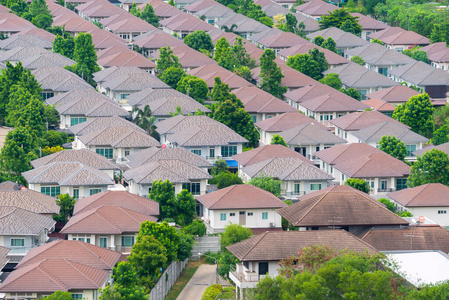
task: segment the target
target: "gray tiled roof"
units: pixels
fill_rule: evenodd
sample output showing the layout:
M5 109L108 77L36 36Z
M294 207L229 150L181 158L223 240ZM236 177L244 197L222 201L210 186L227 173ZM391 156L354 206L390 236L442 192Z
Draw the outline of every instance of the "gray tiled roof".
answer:
M335 27L331 27L326 29L314 32L307 35L307 36L311 41L317 36L321 36L325 39L331 37L336 43L336 47L341 48L349 48L365 46L370 44L369 42L357 36L347 32Z
M56 162L22 173L22 174L28 183L41 184L56 184L60 186L79 186L88 185L92 186L97 185L112 185L113 181L103 172L78 162Z
M289 145L308 145L331 144L336 144L345 143L347 142L331 132L313 124L303 124L305 125L300 125L287 130L283 131L279 133Z
M449 142L447 143L441 144L437 146L432 145L430 146L424 147L423 149L417 150L413 152L413 155L418 156L420 156L424 154L425 152L430 151L433 149L434 149L445 152L445 153L449 155Z
M110 127L101 129L97 131L93 131L83 135L77 138L85 145L94 146L102 146L106 145L110 146L114 148L144 148L156 146L160 146L159 142L149 135L131 127L125 126L112 126Z
M186 116L179 115L172 117L165 120L157 123L157 132L160 134L174 133L185 129L191 127L201 125L214 125L220 123L206 116Z
M220 28L225 25L230 28L233 24L237 24L237 28L233 31L237 33L244 32L261 32L270 28L260 23L257 21L249 18L243 15L232 12L227 13L222 19L218 20L215 24Z
M236 143L246 143L249 141L244 138L228 127L222 124L216 124L212 125L200 125L187 128L183 130L178 131L173 134L168 136L167 139L169 142L177 144L184 147L193 146L211 146L224 145Z
M360 47L355 48L350 50L345 53L350 56L358 56L362 57L367 64L379 66L402 65L415 62L415 60L410 57L399 52L385 47L376 43L368 43L367 45Z
M45 229L50 230L56 223L52 218L36 213L30 211L15 207L9 206L0 206L0 235L37 235Z
M15 34L4 40L0 41L0 49L6 50L10 50L14 48L21 47L38 47L48 49L52 49L52 43L37 36L32 34Z
M373 125L352 133L351 134L363 142L368 143L377 143L384 136L394 136L400 140L405 143L426 143L430 140L418 134L395 122L384 122L377 124Z
M55 96L47 99L45 100L48 104L53 105L63 105L69 103L77 102L79 100L86 98L91 98L101 100L107 100L111 101L111 99L104 95L94 90L72 90L65 93L62 93Z
M75 74L62 68L58 67L43 67L32 71L32 73L40 84L43 90L51 90L57 92L65 92L70 91L76 89L93 89L91 85L86 82Z
M217 3L218 4L203 9L196 12L193 14L199 17L205 16L207 18L217 18L221 17L230 12L233 11L233 10L221 4Z
M69 129L74 135L80 136L91 132L100 130L108 128L114 126L127 126L139 130L145 134L145 131L135 124L123 118L115 116L116 117L110 117L94 118L90 119L85 122L70 127Z
M0 190L0 206L14 206L29 211L36 213L43 214L59 214L60 208L56 203L55 198L30 189L25 189L21 190Z
M153 75L146 73L132 73L127 75L119 76L114 77L106 80L103 84L104 87L114 91L140 91L147 88L170 88L169 86Z
M60 67L71 66L77 63L76 62L66 57L56 53L44 53L46 54L41 54L28 58L22 60L23 67L32 70L44 67L52 66L56 67Z
M421 86L448 85L449 85L449 73L444 70L435 68L423 62L419 61L415 61L415 62L399 67L389 71L389 74L396 77L413 84Z
M62 115L79 115L91 117L104 117L117 116L126 117L130 115L128 111L123 108L117 103L109 99L96 97L92 98L82 98L68 103L55 105L55 109Z
M130 74L135 73L139 73L141 74L146 73L145 71L136 67L120 67L112 66L112 67L104 69L93 74L93 78L97 83L99 82L103 82L110 79L114 77L119 77Z
M51 53L50 51L40 47L18 47L13 49L0 53L0 61L6 62L7 61L21 61L26 58L33 57L39 54L47 53Z

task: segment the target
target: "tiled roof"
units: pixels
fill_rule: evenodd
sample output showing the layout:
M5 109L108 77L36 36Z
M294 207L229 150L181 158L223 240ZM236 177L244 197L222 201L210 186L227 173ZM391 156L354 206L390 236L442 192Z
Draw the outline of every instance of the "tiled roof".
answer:
M177 8L161 0L152 0L150 1L146 0L146 2L149 2L153 7L155 13L159 18L163 19L171 17L179 14L180 10ZM137 6L143 9L145 4Z
M213 88L215 82L214 78L219 76L223 83L228 84L231 89L239 88L245 86L251 86L252 84L241 77L226 69L215 64L208 64L191 70L186 73L190 75L196 76L206 81L207 84L210 89Z
M372 254L377 253L376 249L345 230L318 230L314 231L294 231L266 232L255 236L227 247L227 249L241 261L277 261L298 255L298 251L306 247L310 247L314 245L322 245L329 246L337 251L344 250L359 252L363 252L367 251Z
M183 9L188 12L193 13L203 9L208 8L217 4L222 5L212 0L200 0L184 6Z
M92 132L108 128L114 126L126 126L135 129L139 130L144 133L146 132L135 124L121 117L117 116L113 117L91 118L85 122L72 126L69 129L74 135L79 136Z
M41 214L22 209L17 207L11 206L0 206L0 235L38 235L45 230L49 230L57 223L50 217L48 217Z
M183 148L164 148L152 147L134 153L130 155L126 156L126 158L128 161L127 165L131 168L134 168L163 159L178 159L197 167L203 168L207 167L209 168L214 166L203 157L193 153L190 151Z
M171 88L155 76L145 72L146 73L133 73L126 75L120 76L115 76L111 79L107 79L103 84L104 87L113 91L140 91L147 88Z
M161 180L163 181L168 180L174 183L187 183L192 180L211 179L212 177L204 170L178 159L164 159L149 163L133 169L126 171L123 175L126 180L132 180L140 184L152 184L156 180Z
M22 59L22 63L23 67L32 70L44 67L52 66L55 67L60 67L71 66L77 63L76 62L60 54L56 53L42 53L44 54L39 54L31 57Z
M31 34L15 34L4 40L0 41L0 49L5 50L10 50L19 47L38 47L48 49L52 49L52 43L35 35Z
M309 124L313 124L317 126L321 126L321 127L326 129L328 128L317 121L301 113L297 112L286 112L288 113L281 114L277 116L267 119L255 123L256 126L264 131L269 132L280 132L300 125Z
M159 49L168 46L172 47L183 44L183 42L177 38L170 35L158 29L156 29L143 34L138 36L133 39L133 44L138 46L142 48L153 49Z
M92 23L80 17L76 14L65 13L54 17L53 20L52 26L59 26L64 27L66 31L72 33L87 32L94 29L97 29L98 27Z
M279 208L287 206L285 203L271 193L260 188L249 184L241 184L239 185L234 185L203 195L197 197L196 199L202 204L210 210L233 209L268 208Z
M0 5L0 13L9 13L9 8L6 7L2 5Z
M396 103L400 104L409 100L410 97L421 94L419 92L409 87L402 85L399 85L384 89L367 94L366 96L369 100L374 98L386 101L392 103Z
M232 91L232 93L236 95L236 97L240 99L244 105L245 110L250 113L276 113L295 112L298 110L283 101L264 91L254 86L246 86Z
M89 30L88 33L90 33L92 37L92 42L95 46L95 49L105 49L112 46L118 46L123 45L127 42L126 41L120 37L110 32L103 29L97 28L95 29Z
M403 29L399 27L389 27L385 29L377 32L371 33L368 37L371 39L377 39L388 45L426 45L430 44L430 40L427 38L412 31L408 31Z
M0 190L0 207L7 206L12 207L12 206L20 208L34 213L43 214L59 214L60 208L56 203L55 198L26 188L22 190Z
M371 109L382 112L391 112L395 110L396 106L395 106L384 100L377 99L375 98L370 98L372 99L362 101L362 103L370 107Z
M410 83L421 86L430 86L449 85L449 73L441 69L435 68L430 65L420 61L415 61L415 62L393 69L389 71L390 75L394 76Z
M0 53L0 61L6 62L7 61L20 61L27 58L36 56L40 54L47 53L53 53L48 50L41 47L17 47L10 50L5 51Z
M419 49L421 51L425 51L429 60L435 62L448 62L449 60L449 50L447 47L445 42L440 42L438 43L434 43L427 46Z
M32 168L38 168L43 166L49 164L56 162L79 162L85 165L101 170L118 170L119 168L114 163L103 156L92 151L85 149L80 149L78 150L65 150L54 153L34 160L29 163L34 167Z
M148 59L144 56L134 51L130 50L129 51L113 54L107 57L103 57L96 62L102 67L107 68L112 66L125 67L151 68L156 68L156 64Z
M48 104L57 106L58 105L65 105L65 104L77 102L85 98L90 98L95 99L99 101L102 101L107 100L112 101L110 98L94 90L72 90L65 93L62 93L55 96L47 99L45 100Z
M311 33L306 36L312 41L316 36L321 36L325 39L331 37L336 43L336 48L351 48L364 46L370 44L369 42L355 35L335 27L331 27Z
M375 43L368 43L367 45L348 50L345 54L351 56L358 56L362 57L365 62L370 65L379 66L393 66L409 64L414 62L415 60L410 57L395 50L389 49L379 44Z
M101 207L106 206L115 206L124 208L128 210L139 212L139 213L151 216L155 216L159 215L159 203L155 201L127 192L123 191L104 191L85 198L79 199L75 204L73 214L75 215Z
M248 141L233 130L226 126L222 124L215 124L211 125L201 125L189 127L182 130L178 131L171 135L167 137L171 144L175 143L183 147L194 146L213 146L226 145L236 143L247 143Z
M20 184L13 182L9 181L5 181L0 183L0 191L16 191L20 190L21 186Z
M378 143L383 136L393 136L399 139L405 143L426 143L430 140L418 134L395 122L388 121L373 125L352 133L351 134L360 140L365 143Z
M409 128L409 127L392 118L385 115L380 112L376 111L364 111L362 112L355 112L335 119L330 121L330 123L339 128L349 131L353 131L363 129L368 127L374 125L386 122L392 122L402 126L405 128Z
M56 240L39 247L31 249L15 268L19 269L28 266L37 262L49 259L67 259L81 264L85 264L98 269L107 270L111 270L119 260L121 256L121 253L80 241L68 240Z
M409 188L387 194L388 197L398 203L405 207L444 207L449 206L449 187L439 183L429 183L431 184L426 184L412 188Z
M162 27L166 27L173 31L193 32L199 30L208 31L214 28L213 26L192 15L185 13L181 12L177 15L175 15L159 22Z
M335 10L339 9L339 7L335 5L319 0L313 0L297 6L295 6L295 10L311 16L320 16L327 15Z
M349 63L349 60L336 53L331 51L327 49L322 48L310 42L306 42L306 43L295 45L291 47L284 49L280 50L277 55L287 58L290 56L294 56L297 54L306 54L310 50L317 48L321 52L323 52L326 59L331 66L344 64Z
M130 49L126 45L122 44L118 45L115 45L102 49L97 52L97 56L98 60L117 54L123 53L127 53L129 54L133 52L137 53L136 52ZM139 68L135 66L127 66L129 72L135 68ZM112 66L110 67L115 67L114 70L120 66ZM98 72L98 73L102 72L103 74L104 68L103 70ZM130 73L134 73L136 72L132 72Z
M19 32L17 35L32 35L40 38L48 42L49 43L53 43L55 36L55 35L47 31L36 27L37 28L33 28Z
M217 121L209 117L205 116L189 116L177 115L157 123L157 133L162 134L173 133L178 132L190 127L195 127L201 125L213 125L222 124Z
M130 115L128 111L123 108L116 102L108 98L98 97L94 97L88 98L83 98L75 100L71 102L65 101L66 103L62 104L61 102L56 105L55 108L59 113L61 115L80 115L90 117L107 117L114 116L127 117Z
M381 203L367 194L345 185L328 188L299 197L299 202L278 210L278 213L296 227L309 227L318 226L322 227L327 226L331 227L352 226L396 225L408 225L408 222L404 220L390 211Z
M329 131L313 124L304 124L286 130L279 133L279 135L283 137L286 143L290 145L308 145L331 144L335 144L348 143L343 139Z
M204 8L195 12L194 14L198 17L204 16L207 18L219 18L231 12L233 12L233 10L229 8L228 7L214 1L211 2L214 2L214 5ZM186 7L182 8L185 9L185 8Z
M156 29L156 27L141 19L131 14L127 14L119 13L102 20L99 22L106 28L111 31L115 33L130 33L147 32Z
M284 32L278 29L273 28L266 31L252 35L249 39L254 41L261 45L262 45L266 48L282 48L291 47L299 44L303 44L307 43L307 40L290 32Z
M368 155L374 153L379 153L383 151L364 143L351 143L349 144L339 145L323 150L314 153L314 155L318 156L319 158L327 163L332 165L361 156Z
M107 80L111 80L117 77L122 77L129 74L136 73L143 74L147 72L136 67L122 67L112 66L112 67L99 71L93 74L93 78L97 83L106 81ZM99 51L98 53L100 58L102 53L105 55L109 55L113 53L119 53L123 47L116 46L112 47ZM113 50L112 53L108 51Z
M141 223L146 221L155 222L157 221L157 217L151 216L135 211L124 208L120 206L102 206L78 213L72 216L60 232L64 234L112 234L135 233L139 231Z
M88 185L92 186L97 185L112 185L113 181L103 172L88 166L86 166L78 162L56 162L22 173L22 174L29 183L46 184L56 184L60 186L77 186Z
M363 30L380 30L385 29L389 27L390 26L369 16L366 16L362 14L358 13L351 13L351 15L358 18L357 23L361 26Z
M297 152L291 149L281 145L265 145L248 151L243 152L238 154L231 157L238 162L242 166L247 166L265 161L270 159L283 157L284 158L298 158L313 165L313 163Z
M126 126L114 126L102 129L97 131L93 131L78 137L81 142L85 145L94 146L100 146L109 145L114 148L144 148L156 146L160 146L159 142L149 135L133 128Z
M255 33L264 31L268 29L269 27L257 21L247 17L241 14L238 14L232 11L233 12L229 12L221 18L214 24L219 27L217 28L221 28L226 25L229 28L234 24L238 26L234 30L235 33Z
M319 82L296 70L286 65L282 64L277 64L281 69L282 73L284 76L281 81L281 86L286 86L290 89L294 89L302 87L309 85L315 85L319 84ZM261 67L256 68L252 69L253 75L252 73L252 78L258 82L261 82L262 78L260 77Z
M445 143L437 146L431 145L432 146L427 146L422 149L414 151L413 154L413 155L418 156L420 156L424 154L424 153L433 149L438 149L436 150L442 151L449 155L449 143Z
M43 90L51 90L55 92L65 92L70 91L76 89L93 89L91 85L86 82L75 74L62 68L58 67L43 67L32 71L32 73L40 84Z
M15 33L31 29L36 28L32 23L14 14L6 12L2 13L0 11L0 30L3 32Z
M200 52L193 49L184 44L180 45L171 46L171 50L173 50L173 54L178 58L178 62L185 68L195 68L200 67L204 65L211 64L215 65L217 62L211 58L205 55ZM157 51L153 53L152 52L151 57L157 59L159 58L159 51Z
M117 14L121 14L125 15L126 13L121 9L117 6L106 0L95 0L97 1L86 2L88 3L81 4L75 7L75 10L91 18L95 18L102 17L102 18L111 16Z
M333 92L312 99L299 102L301 106L305 108L310 111L317 112L350 112L361 111L369 108L366 105L355 99L343 93L336 91L337 92Z

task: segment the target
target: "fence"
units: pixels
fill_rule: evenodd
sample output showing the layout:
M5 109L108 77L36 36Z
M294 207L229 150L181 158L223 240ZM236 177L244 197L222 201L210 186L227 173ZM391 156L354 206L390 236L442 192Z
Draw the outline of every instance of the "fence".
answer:
M156 285L152 289L149 296L149 300L164 300L165 296L168 294L171 288L176 281L188 262L188 259L180 262L172 262L161 276Z

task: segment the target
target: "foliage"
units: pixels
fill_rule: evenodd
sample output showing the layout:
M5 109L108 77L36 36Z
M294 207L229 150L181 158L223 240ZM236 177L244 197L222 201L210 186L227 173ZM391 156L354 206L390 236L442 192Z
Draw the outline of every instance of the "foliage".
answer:
M213 284L206 288L206 289L202 296L201 300L215 300L217 297L223 290L222 286L218 284Z
M180 233L180 241L178 245L178 249L177 260L182 261L190 257L191 257L192 253L193 245L195 242L192 235L185 233Z
M221 37L217 42L215 46L214 57L214 61L215 59L218 63L222 57L226 56L227 52L229 51L231 46L225 37Z
M209 89L206 82L202 79L195 76L189 75L185 75L187 76L182 77L180 81L177 84L177 90L191 97L200 103L204 103L207 98Z
M326 71L328 68L328 63L325 57L324 58L324 53L320 52L317 48L312 49L308 53L302 54L297 54L288 58L287 65L304 74L316 80L323 78L322 72Z
M344 184L352 187L368 194L370 192L370 188L369 184L365 180L356 178L348 178Z
M252 72L249 67L245 66L241 66L236 68L235 67L234 72L235 74L250 82L252 82L253 81L252 76Z
M436 129L437 128L439 128L445 125L449 125L449 104L444 104L446 105L436 108L433 114L433 117Z
M269 177L262 174L262 175L257 176L252 178L248 183L252 185L256 186L273 194L279 197L281 193L281 181L273 179L272 177Z
M45 144L50 147L53 147L60 146L68 141L68 138L67 133L63 132L60 132L52 130L43 135L43 139L45 140Z
M145 105L143 110L141 110L138 106L134 106L131 112L131 114L133 117L133 122L148 133L151 136L157 140L159 140L159 135L156 130L155 119L155 118L152 114L152 113L151 109L149 105Z
M70 197L69 194L61 194L57 196L56 203L60 208L60 212L59 215L54 217L54 219L60 222L62 222L67 223L68 219L73 215L73 211L76 200L74 197Z
M256 66L256 61L247 53L246 49L243 45L243 39L240 37L236 37L235 41L233 46L230 46L223 36L217 43L217 48L214 54L214 59L219 63L217 64L231 71L235 71L237 69L241 70L242 67L248 67L250 70ZM246 80L251 79L246 76Z
M56 146L54 147L44 146L46 147L42 149L42 152L43 156L44 156L59 152L64 150L65 149L60 146Z
M179 64L178 57L173 54L173 50L171 50L170 46L166 46L159 49L159 57L156 61L158 71L161 73L170 68L181 68L182 66L180 62Z
M387 209L391 211L391 212L395 212L395 207L394 203L389 200L390 199L385 198L381 198L379 199L378 200L378 201L385 205Z
M425 152L422 156L418 156L416 162L412 165L409 176L406 184L410 187L414 187L425 184L430 183L441 183L445 185L449 185L449 160L448 156L445 152L434 149Z
M29 6L29 10L27 15L26 17L31 20L32 23L39 28L46 29L48 29L51 25L53 21L53 18L49 10L45 1L46 0L33 0Z
M130 13L139 18L156 27L159 27L159 18L155 13L152 5L148 3L146 5L143 10L140 9L136 7L135 3L134 2L130 10Z
M227 172L223 172L218 174L219 175L214 176L214 181L217 186L218 189L222 189L230 186L243 183L242 179L236 174L235 174L228 171Z
M432 103L429 99L429 95L426 93L414 96L413 96L406 102L396 107L392 117L395 119L408 126L415 132L424 136L429 137L432 133L434 129L433 115L434 109Z
M214 48L214 45L210 35L204 31L202 30L198 30L188 35L184 38L184 43L188 46L198 51L202 50L202 49L207 51L211 53Z
M135 267L129 262L125 261L121 261L113 268L113 272L112 277L114 280L114 284L108 286L101 290L100 300L117 300L121 299L126 300L143 300L148 298L147 292L146 292L144 287L140 285L140 279L137 274Z
M227 251L226 247L247 239L252 235L251 229L241 226L243 225L232 223L228 223L230 224L226 225L225 229L221 236L220 242L220 246L222 250L223 251Z
M286 147L288 147L288 145L283 138L283 137L278 134L275 134L272 139L270 144L274 145L279 144L277 145L282 145Z
M70 292L61 291L57 291L52 294L43 298L43 300L73 300L73 299Z
M60 122L60 116L59 112L55 109L53 105L45 105L45 116L48 128L49 129L55 129L59 126Z
M183 78L187 76L185 71L182 68L178 67L169 67L163 71L163 73L158 76L160 80L167 84L174 89L178 89L178 84Z
M433 136L431 140L432 144L436 146L442 144L449 142L449 125L444 125L438 129L435 132L434 130Z
M336 47L336 43L334 39L331 38L333 37L329 37L325 40L322 36L317 35L313 40L313 44L314 42L316 45L329 50L333 52L338 53L338 51Z
M361 97L360 92L353 88L349 88L345 89L341 88L340 91L341 92L355 99L360 101L361 99Z
M392 156L402 161L404 161L405 158L407 154L407 149L404 143L400 139L395 137L396 136L384 136L380 139L379 144L379 149Z
M200 220L196 219L197 220L193 220L193 221L191 224L184 228L184 232L191 235L198 236L204 236L206 233L207 229L204 223Z
M419 50L420 47L416 47L416 46L409 49L405 49L402 53L418 61L423 61L421 62L429 63L428 57L427 56L427 52L423 51L424 50Z
M170 181L166 180L166 181L159 180L153 182L151 188L150 195L149 193L149 198L159 203L159 207L160 211L159 215L159 219L162 220L166 218L170 218L176 216L176 209L175 211L176 203L176 199L173 185Z
M362 66L364 66L366 63L363 58L357 55L354 56L350 58L352 59L350 59L351 61L356 63Z
M335 10L327 15L322 16L321 20L319 22L321 30L326 28L335 27L339 28L344 31L352 33L359 36L363 28L358 24L357 17L352 16L346 9L339 9Z
M196 202L194 198L191 193L186 190L182 190L177 196L176 201L176 217L175 219L177 224L184 226L191 224L196 214Z
M342 88L342 83L340 79L338 74L334 73L328 73L321 79L318 81L329 86L337 90L343 89Z
M74 38L70 35L66 37L61 36L58 34L55 38L53 42L53 52L58 53L65 56L70 59L73 59L74 57L75 46L75 42Z
M227 172L228 170L228 165L226 161L222 159L217 159L214 163L214 167L211 168L211 175L214 176L219 174L223 172Z
M261 67L260 76L262 80L260 88L278 98L283 99L283 94L287 91L287 87L281 85L281 81L284 76L280 67L276 65L275 59L276 57L274 51L270 49L266 49L263 53L260 58L260 69Z
M439 282L435 284L431 284L423 286L420 287L420 289L416 289L411 292L406 299L411 300L428 300L426 299L441 300L446 299L448 294L449 294L449 281L444 281L446 282Z

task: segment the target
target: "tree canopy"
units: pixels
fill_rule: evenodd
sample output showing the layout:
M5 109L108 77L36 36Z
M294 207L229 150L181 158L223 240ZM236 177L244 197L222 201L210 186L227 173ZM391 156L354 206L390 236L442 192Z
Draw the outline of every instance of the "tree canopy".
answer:
M399 139L394 136L384 136L380 139L379 144L379 149L392 156L402 161L404 161L405 158L407 154L407 149L405 144Z
M283 137L278 134L274 134L270 144L274 145L277 144L282 145L286 147L288 147L288 145L283 138Z
M449 142L449 125L444 125L439 128L440 129L435 130L431 139L432 144L436 146L442 144Z
M342 88L342 82L340 79L338 74L334 73L327 73L323 78L319 80L319 82L327 85L337 90L343 89Z
M368 182L362 179L354 178L348 178L344 184L352 187L356 189L366 193L369 194L370 190L370 186L369 186Z
M206 82L202 79L198 77L190 75L185 75L187 76L183 76L177 84L177 90L191 97L197 101L203 104L206 99L207 99L209 90Z
M350 61L351 59L351 61L356 63L362 66L364 66L366 63L362 57L356 55L352 57L351 57Z
M449 160L448 156L445 152L434 149L425 152L422 156L418 156L416 162L412 165L409 176L406 184L410 187L414 187L425 184L430 183L441 183L445 185L449 185Z
M173 50L169 47L171 46L167 46L159 49L159 57L156 61L158 71L161 73L170 68L180 68L183 66L178 62L178 57L173 54Z
M225 251L227 246L232 245L236 243L247 239L252 236L252 234L251 229L244 227L239 224L231 223L226 226L224 231L221 235L220 244L222 251Z
M345 9L339 9L335 10L327 15L322 16L319 22L320 28L324 29L332 27L337 27L344 31L352 33L356 35L360 35L362 28L358 23L358 17L353 16Z
M260 175L262 176L257 176L252 178L248 183L252 185L256 186L273 194L279 197L281 193L281 181L273 179L274 178L266 176L264 175Z
M287 65L304 74L316 80L323 78L322 72L326 71L328 68L328 63L325 57L323 52L321 52L316 48L315 48L308 51L308 53L302 54L297 54L288 58Z
M198 30L188 35L184 38L184 43L188 46L198 51L203 50L210 52L214 49L214 45L210 35L204 31L202 30Z
M284 76L280 67L276 65L275 59L276 57L274 51L270 49L265 49L263 53L260 58L260 69L261 67L260 76L262 80L260 88L278 98L283 99L283 95L287 90L287 86L281 86L281 81Z

